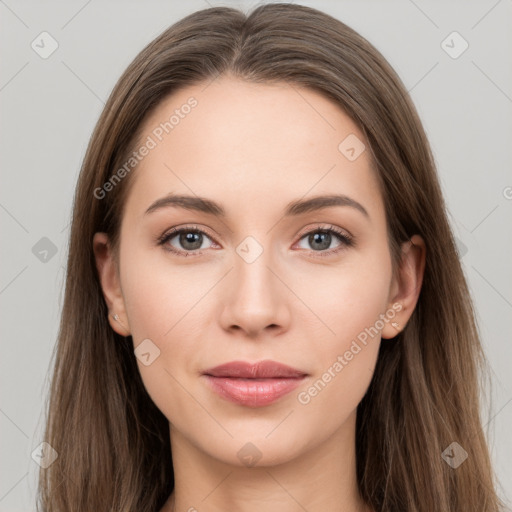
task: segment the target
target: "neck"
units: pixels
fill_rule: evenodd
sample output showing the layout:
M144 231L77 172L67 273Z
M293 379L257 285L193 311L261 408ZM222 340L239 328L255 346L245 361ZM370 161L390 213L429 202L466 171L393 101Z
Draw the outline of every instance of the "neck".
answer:
M160 512L191 512L198 511L219 512L227 510L236 510L242 512L264 511L295 512L303 509L311 512L328 510L334 512L368 512L369 510L359 496L356 475L355 442L355 412L341 428L321 443L304 450L300 456L281 464L249 467L228 464L208 455L171 426L170 432L175 481L174 491Z

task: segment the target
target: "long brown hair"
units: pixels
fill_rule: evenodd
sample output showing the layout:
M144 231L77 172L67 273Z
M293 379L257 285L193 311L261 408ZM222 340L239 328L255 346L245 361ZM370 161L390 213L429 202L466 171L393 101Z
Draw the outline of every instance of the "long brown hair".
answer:
M382 343L373 380L358 408L356 431L357 477L361 495L374 510L390 512L474 511L487 512L501 510L488 450L479 415L480 391L485 361L469 293L449 224L430 146L414 106L402 82L383 56L364 38L337 19L311 8L290 4L262 4L248 15L234 8L218 7L195 12L164 31L135 58L114 87L93 133L81 169L74 200L64 301L48 406L45 440L59 453L54 463L40 471L38 510L56 512L126 511L155 512L163 506L174 485L168 421L150 399L141 380L132 346L110 328L91 243L95 232L106 232L117 249L121 217L131 175L122 180L100 200L95 192L114 175L133 151L144 119L166 96L190 84L206 83L226 73L253 83L283 82L311 89L335 101L349 115L365 134L385 204L390 248L395 270L399 263L401 243L418 233L426 242L427 258L423 283L417 306L404 330L393 339ZM467 459L455 469L441 456L446 449L453 458L453 441L468 453Z

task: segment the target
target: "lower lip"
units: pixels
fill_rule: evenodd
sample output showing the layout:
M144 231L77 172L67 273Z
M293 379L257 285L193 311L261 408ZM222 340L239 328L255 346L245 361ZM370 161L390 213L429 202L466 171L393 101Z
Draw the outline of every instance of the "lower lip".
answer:
M271 404L275 402L299 386L303 381L305 377L289 378L246 379L238 378L216 377L208 375L204 375L212 389L222 397L232 402L249 407L260 407Z

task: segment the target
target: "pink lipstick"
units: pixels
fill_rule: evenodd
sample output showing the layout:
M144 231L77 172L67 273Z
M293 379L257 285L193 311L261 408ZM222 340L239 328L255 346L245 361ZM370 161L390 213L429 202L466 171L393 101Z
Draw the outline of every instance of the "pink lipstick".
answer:
M286 365L270 360L265 360L253 364L241 361L234 361L206 370L203 374L212 390L224 398L232 402L249 407L261 407L275 402L301 384L307 375L306 373Z

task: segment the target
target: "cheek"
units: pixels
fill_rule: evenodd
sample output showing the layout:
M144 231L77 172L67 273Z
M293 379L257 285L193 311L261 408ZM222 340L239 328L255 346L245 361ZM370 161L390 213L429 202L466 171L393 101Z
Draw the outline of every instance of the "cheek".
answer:
M197 327L198 314L201 310L201 299L208 289L203 279L196 275L191 279L190 272L179 271L170 264L162 264L162 258L151 259L148 254L133 252L125 259L121 277L126 310L129 320L134 349L136 354L150 353L148 358L137 356L137 363L144 386L151 399L171 422L178 411L190 410L190 396L186 391L187 381L195 369L194 364L200 351L196 340L201 340L196 331ZM145 346L144 350L137 348Z
M138 249L127 239L122 256L121 279L126 310L135 349L145 340L151 340L150 345L158 356L150 366L145 366L137 361L144 380L148 379L148 389L156 373L166 381L172 381L171 374L178 379L182 376L197 371L197 355L201 353L201 344L205 340L204 336L211 328L212 312L207 313L206 308L212 307L207 294L219 279L209 265L189 265L179 266L164 254L162 248L150 251Z
M308 268L299 268L295 271L301 275L300 279L290 276L294 283L294 292L303 299L312 314L307 316L318 326L318 334L324 341L322 346L331 348L327 351L340 350L360 333L375 324L380 314L385 312L388 302L391 274L391 262L388 254L373 250L365 250L352 253L335 265L316 265L309 264Z
M159 345L165 345L175 332L187 324L190 329L190 318L213 282L214 278L205 266L191 272L192 266L179 266L160 247L149 250L138 250L126 242L121 279L123 286L123 295L133 337L135 344L146 338L152 339Z
M301 390L304 394L297 400L303 405L311 406L311 411L318 408L319 414L335 402L338 406L332 412L331 420L335 423L350 413L357 405L364 395L373 375L381 339L380 332L383 326L381 316L386 313L391 275L391 260L385 251L360 251L344 261L337 267L319 266L305 278L296 282L301 284L296 294L307 298L307 304L315 315L312 319L318 326L310 352L316 372L310 386Z
M311 347L310 357L314 362L315 371L307 384L297 393L297 402L308 418L321 418L322 428L328 432L334 432L355 410L366 392L373 376L381 340L379 325L376 324L382 311L383 295L376 292L375 288L369 287L365 288L355 287L352 294L346 281L347 287L335 294L331 291L329 305L323 305L323 320L333 332L324 328L323 334Z

